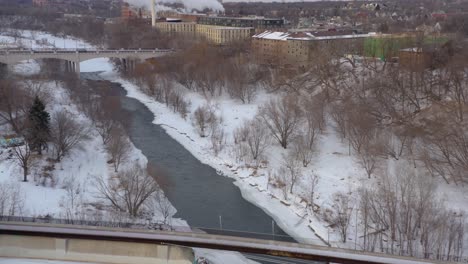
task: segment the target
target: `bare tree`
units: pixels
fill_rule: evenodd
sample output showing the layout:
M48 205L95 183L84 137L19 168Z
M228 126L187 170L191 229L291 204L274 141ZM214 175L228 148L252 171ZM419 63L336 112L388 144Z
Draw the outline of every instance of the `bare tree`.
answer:
M26 115L33 100L27 96L27 94L22 87L13 81L9 80L2 80L0 83L0 118L6 121L13 129L17 133L23 133L25 115Z
M18 183L10 182L12 183L0 183L0 214L5 215L13 216L18 215L22 215L24 207L24 194Z
M389 129L380 130L382 141L382 146L385 153L396 160L399 160L404 153L409 149L411 144L413 140L409 132L405 131L396 131Z
M222 151L226 143L226 135L223 128L221 126L217 125L214 126L216 127L212 127L211 132L211 138L212 148L216 156L218 155L220 151ZM217 122L213 123L216 124L217 124Z
M327 104L325 96L321 92L320 94L312 96L309 98L307 97L301 101L302 106L304 113L305 118L306 118L309 129L311 128L318 129L322 134L325 130L326 126L326 111L325 111Z
M347 131L348 139L350 143L353 148L357 153L361 153L363 147L376 137L376 122L374 118L370 115L368 109L362 106L354 105L353 110L347 113Z
M316 193L317 187L319 182L319 178L318 174L314 173L313 173L308 176L308 206L309 212L311 215L314 210Z
M256 66L249 64L246 65L239 62L235 62L228 68L229 72L227 76L227 90L231 97L238 99L242 101L242 103L250 103L255 95L256 89L256 85L258 82L258 77Z
M363 242L362 246L364 250L370 250L368 243L368 235L370 223L370 209L371 211L370 196L371 196L370 191L366 188L360 188L358 189L359 197L359 210L362 221L363 237Z
M374 186L367 186L359 189L361 217L364 233L364 249L374 250L377 243L381 251L395 254L414 256L419 256L419 248L422 247L423 257L435 259L449 259L460 254L460 239L463 235L465 219L460 212L451 211L446 209L443 201L438 199L436 190L437 185L433 178L421 173L417 173L407 164L400 164L392 170L380 175L378 184Z
M283 165L279 170L272 175L272 185L278 188L282 191L283 197L286 201L288 199L291 183L289 177L289 173L286 168Z
M243 154L248 155L251 160L258 162L258 160L263 154L270 144L270 137L268 131L268 129L265 125L258 117L254 119L246 122L234 132L234 140L237 146L243 150Z
M69 176L64 182L64 188L67 194L63 198L61 202L64 211L65 217L68 221L73 221L78 216L84 216L79 214L79 210L82 205L82 201L83 197L82 192L82 187L77 178L73 176Z
M427 125L427 132L423 138L422 153L421 158L429 172L434 175L440 176L448 183L452 181L457 184L467 182L467 178L465 172L468 167L468 136L467 136L464 128L450 123L440 122L434 122L436 123Z
M96 129L101 137L104 145L108 144L108 143L111 138L111 134L114 129L119 125L117 121L111 119L105 118L103 118L103 119L96 122Z
M80 146L84 141L89 139L89 134L90 130L89 126L79 122L68 112L64 110L62 110L55 113L52 118L51 127L51 142L54 148L55 153L56 161L59 161L73 149Z
M89 106L92 111L91 118L94 122L96 129L100 135L104 144L108 143L111 137L111 134L114 129L120 125L118 120L122 120L122 116L118 116L120 107L120 102L117 98L111 97L101 96L95 101L94 105Z
M170 202L161 190L158 190L152 197L149 202L149 207L150 205L151 210L158 212L162 219L162 224L165 225L171 225L171 219L175 212L174 208Z
M385 154L385 148L382 141L386 139L381 135L381 136L370 138L369 141L363 143L358 154L359 162L366 172L369 179L380 166L380 161L381 157Z
M283 156L283 167L285 170L283 171L287 173L288 180L289 192L291 194L292 194L295 186L298 182L302 175L300 160L299 162L296 157L290 154L288 155Z
M192 120L197 129L200 136L202 137L206 137L207 135L207 131L214 123L218 122L218 119L215 114L213 109L208 105L204 105L197 108L194 113L192 117Z
M125 162L129 158L131 149L131 145L125 133L122 128L118 126L113 129L110 135L109 143L106 145L106 149L111 157L115 173L117 172L121 164Z
M334 205L333 203L334 212L333 221L337 228L341 236L342 242L346 243L347 239L347 235L353 209L349 198L346 194L342 193L336 193L333 195Z
M318 134L318 128L313 127L309 127L306 132L301 134L294 138L293 145L293 150L298 159L301 160L303 166L306 167L309 165L316 150L316 142Z
M150 198L158 192L160 188L154 179L146 173L144 169L139 165L137 164L126 170L117 173L115 178L108 179L104 179L98 176L95 181L99 192L102 198L103 198L110 202L115 209L122 212L126 212L131 216L136 218L139 214L141 209Z
M347 129L348 125L348 118L347 113L349 109L348 104L345 100L341 102L336 102L332 104L331 103L330 111L330 115L336 126L337 131L341 137L343 139L348 137L348 133Z
M15 162L22 168L23 172L23 181L26 182L28 181L27 177L29 173L29 167L32 153L29 144L25 140L25 144L21 146L17 146L13 148L13 154Z
M260 116L263 120L271 132L275 139L279 142L282 147L286 149L290 138L296 131L300 123L302 113L300 108L297 102L297 97L291 96L286 96L278 100L271 100L260 108Z
M189 90L194 90L194 88L196 84L196 66L192 63L185 63L176 74L176 79Z
M197 77L196 82L197 87L201 90L203 94L206 98L215 96L217 91L221 91L220 86L222 85L223 79L220 72L219 65L210 64L204 66L204 69L199 69Z
M42 79L32 78L31 79L25 80L19 83L26 95L26 98L33 98L37 97L46 105L50 103L52 99L49 88Z

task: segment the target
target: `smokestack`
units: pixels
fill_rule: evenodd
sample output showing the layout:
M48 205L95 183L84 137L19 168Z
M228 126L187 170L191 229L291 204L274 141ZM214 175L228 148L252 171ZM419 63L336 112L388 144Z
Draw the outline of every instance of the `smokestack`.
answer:
M152 27L155 27L156 25L156 15L155 4L155 0L151 0L151 15Z

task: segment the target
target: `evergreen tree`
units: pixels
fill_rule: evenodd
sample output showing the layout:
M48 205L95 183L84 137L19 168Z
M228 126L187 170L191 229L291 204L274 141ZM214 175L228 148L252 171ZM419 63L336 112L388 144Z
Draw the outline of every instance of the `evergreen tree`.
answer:
M28 139L30 143L32 149L37 151L40 156L42 154L42 150L46 145L49 138L50 132L50 117L49 113L45 110L45 106L41 100L36 96L34 100L33 104L29 111L28 121L29 121Z

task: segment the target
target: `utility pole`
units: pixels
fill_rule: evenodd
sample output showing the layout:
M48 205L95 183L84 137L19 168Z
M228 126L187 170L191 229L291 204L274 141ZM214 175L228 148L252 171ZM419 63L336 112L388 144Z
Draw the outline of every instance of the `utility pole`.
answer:
M358 209L356 209L355 225L355 250L357 250L357 244L358 234L357 236L358 232Z
M274 237L275 235L275 223L273 219L272 221L272 233Z
M155 0L151 0L151 21L152 27L155 27L156 25L156 16L155 3L156 5Z

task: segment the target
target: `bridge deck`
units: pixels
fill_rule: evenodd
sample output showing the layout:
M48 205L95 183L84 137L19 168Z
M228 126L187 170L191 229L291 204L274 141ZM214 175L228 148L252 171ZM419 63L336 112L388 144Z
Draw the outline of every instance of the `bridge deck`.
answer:
M435 263L445 263L431 260L422 260L411 258L364 252L310 245L264 240L195 233L176 232L144 230L107 228L99 227L39 224L33 223L5 222L0 222L0 234L5 234L70 238L133 242L140 242L164 244L170 244L182 246L237 251L248 253L266 254L276 256L291 257L312 260L339 263L370 263L381 264L385 263L394 264L412 264Z
M146 59L163 56L167 55L175 51L171 49L38 49L10 50L0 50L0 63L14 64L24 60L33 59L42 59L49 58L60 59L79 63L79 62L95 58L108 57L121 58L127 58Z

